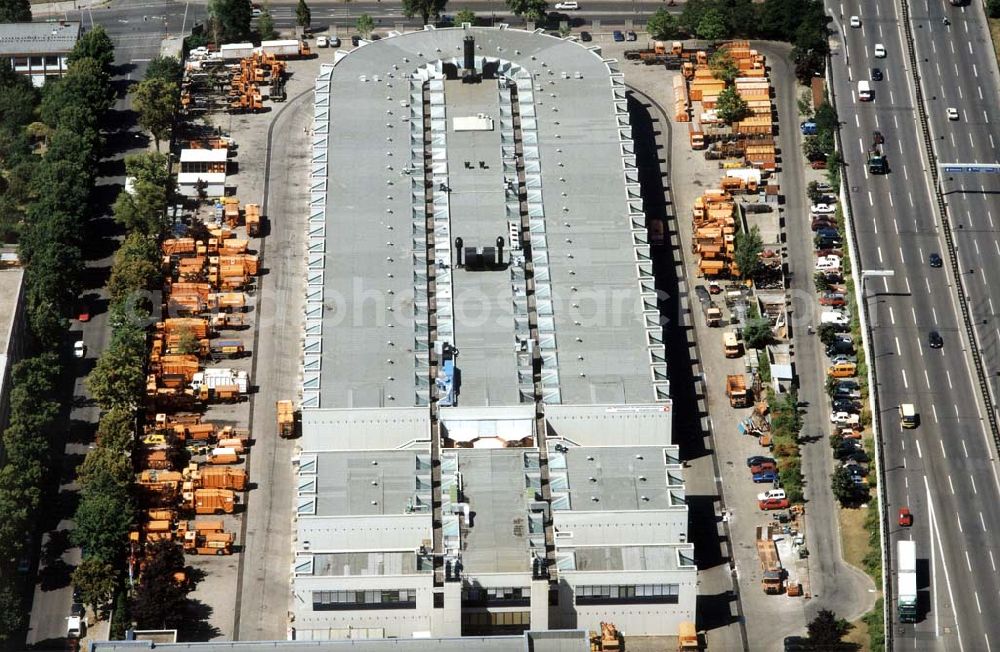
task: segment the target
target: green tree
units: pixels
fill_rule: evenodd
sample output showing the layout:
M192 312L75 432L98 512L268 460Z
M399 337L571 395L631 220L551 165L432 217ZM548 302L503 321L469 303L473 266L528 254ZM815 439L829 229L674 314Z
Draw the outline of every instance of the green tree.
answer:
M261 40L273 40L278 36L274 26L274 22L269 10L269 6L265 5L258 19L257 26L257 30Z
M177 353L187 355L193 355L199 353L200 345L198 339L190 328L184 328L179 334L177 347Z
M475 25L477 20L476 15L472 10L466 9L462 9L455 14L454 24L460 26L468 22L471 25Z
M726 19L724 14L718 10L714 9L710 9L702 16L695 29L695 33L699 38L711 41L717 41L726 37L728 32Z
M84 604L89 605L97 613L104 611L111 600L117 585L117 573L114 566L99 559L91 557L82 561L72 573L72 583L81 593L81 599Z
M1000 18L1000 0L987 0L986 7L989 17L995 19Z
M185 566L183 553L178 545L172 542L160 541L147 547L146 566L134 591L131 606L132 617L140 628L174 628L185 619L186 596L190 590L190 586L178 583L174 578L175 573L183 570Z
M95 559L112 565L120 559L127 542L127 536L133 522L134 512L128 489L97 492L84 491L74 516L75 528L71 533L71 541L85 549L86 559Z
M678 37L680 33L680 25L678 19L664 8L660 8L647 20L647 30L653 39L662 40L674 39Z
M207 7L209 19L209 30L215 43L228 43L245 41L249 35L252 12L251 4L246 0L209 0Z
M168 139L173 125L181 91L177 83L157 78L149 78L134 86L130 92L135 110L138 112L138 123L153 135L157 151L159 151L160 141Z
M852 506L856 504L865 497L866 491L862 488L855 484L853 478L847 469L843 467L838 467L831 476L831 487L834 497L843 505L848 506Z
M145 380L142 351L137 356L136 351L124 346L112 346L99 357L95 366L87 378L87 385L94 399L103 409L108 410L115 407L134 409L143 393Z
M32 16L30 0L0 0L0 23L28 23L32 21Z
M507 6L513 14L520 16L529 21L537 22L541 20L545 17L548 6L546 0L505 0Z
M753 279L761 267L760 256L763 249L763 245L758 226L752 226L749 231L741 231L736 234L735 240L734 261L738 266L741 277L745 279Z
M77 477L81 485L91 492L102 493L111 490L128 490L132 480L132 471L131 460L120 450L102 447L96 447L85 456L84 462L77 468Z
M144 79L150 79L155 78L170 82L180 82L183 70L181 62L177 58L170 56L159 56L154 58L148 63L146 71L144 75Z
M0 642L9 640L26 625L26 619L27 611L24 607L22 597L17 585L9 575L5 575L0 581Z
M743 329L743 339L748 347L756 349L761 349L772 341L773 337L769 320L765 318L749 319Z
M42 120L52 128L68 123L74 128L78 128L85 122L90 126L96 126L97 119L112 105L113 95L109 76L97 61L88 57L80 59L71 64L65 76L46 84L43 91L40 113Z
M809 135L804 137L802 147L803 153L807 160L812 161L821 160L825 160L827 156L819 137L815 135Z
M402 0L402 6L404 15L409 18L415 16L420 16L423 24L428 24L431 16L438 18L443 11L447 3L447 0Z
M115 220L128 230L137 229L143 234L151 236L159 235L164 225L166 204L166 196L163 188L144 181L137 181L134 185L134 193L121 192L113 205L112 209Z
M311 11L310 9L304 0L298 0L296 8L296 21L298 25L304 28L309 28L311 21Z
M374 21L367 13L363 13L356 19L356 29L363 38L367 39L375 28Z
M824 609L819 611L812 621L808 625L808 632L809 642L815 646L835 646L841 643L844 636L852 629L852 625L845 620L837 618L836 614L829 610Z
M108 72L114 60L114 44L102 25L98 24L82 35L68 56L68 63L71 64L85 58L90 58L97 62L105 72Z
M130 450L135 437L136 427L136 421L133 412L127 408L115 407L102 414L98 426L96 436L97 444L101 447L125 453Z
M740 121L747 117L750 113L748 104L739 94L734 87L730 86L722 90L717 97L716 108L717 115L720 120L730 124Z
M735 80L739 73L737 65L728 52L720 49L716 51L709 57L708 64L713 76L717 79L725 81L727 85L732 83Z
M164 189L168 198L175 192L174 177L170 174L167 156L158 152L144 152L137 154L129 154L125 158L126 175L133 177L138 181L143 181Z
M811 91L807 89L802 91L802 92L797 100L797 107L801 117L807 120L813 117L814 111L812 105L812 98Z

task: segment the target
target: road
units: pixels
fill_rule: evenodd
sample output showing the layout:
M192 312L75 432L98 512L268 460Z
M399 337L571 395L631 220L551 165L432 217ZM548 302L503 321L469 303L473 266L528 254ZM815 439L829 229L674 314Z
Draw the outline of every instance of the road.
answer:
M873 350L884 440L884 472L889 503L890 541L917 540L921 592L923 620L915 625L900 625L892 615L898 649L987 650L1000 639L1000 624L985 612L1000 594L991 529L1000 524L1000 488L994 462L995 454L957 303L958 299L916 116L915 97L898 6L867 0L830 5L839 35L834 74L847 168L847 182L861 256L858 268L894 270L895 277L869 279L865 292L873 329ZM987 122L996 108L995 66L988 43L982 44L982 8L953 9L938 1L914 0L911 8L917 55L938 161L964 159L995 162ZM985 304L994 316L982 269L1000 263L1000 246L982 231L998 204L988 194L950 194L948 210L953 221L961 270L980 327ZM869 175L864 161L875 129L885 134L890 173L886 176ZM858 103L855 90L857 80L869 79L871 66L882 68L885 79L874 83L874 103ZM915 403L922 418L917 430L901 430L895 410L900 403ZM912 509L917 520L911 529L898 528L895 515L904 504ZM927 345L930 330L941 332L945 346L937 351ZM939 251L947 263L941 269L928 266L930 253ZM962 109L962 120L951 122L944 113L948 105ZM887 58L874 59L874 44L885 44ZM851 14L862 18L859 29L847 25ZM952 25L942 25L943 11L948 10ZM980 178L963 181L979 189ZM886 607L895 610L895 596Z
M119 38L115 41L128 51L141 51L145 48L147 35L158 33L176 36L188 32L194 24L204 22L206 15L206 3L180 2L172 0L123 2L116 0L109 7L66 11L54 14L69 20L81 20L85 26L99 23ZM394 29L399 26L416 27L420 25L419 18L409 19L404 16L399 2L367 2L310 3L313 31L329 33L353 27L359 15L368 14L376 21L376 30ZM602 2L582 3L582 10L563 13L574 27L598 21L608 25L622 26L631 19L636 26L643 26L648 17L666 4L660 0L603 0ZM515 25L523 24L523 20L510 15L503 0L474 0L468 5L478 16L499 22L503 20ZM286 0L269 4L277 30L291 30L296 24L295 9L298 1ZM679 6L669 10L679 14Z
M43 534L43 546L54 546L52 554L42 561L32 603L27 644L46 646L59 643L66 633L66 621L72 600L72 590L68 581L68 571L81 560L79 548L68 546L66 535L73 525L71 520L76 501L75 467L92 446L93 437L100 414L98 407L87 400L84 378L111 338L107 318L105 284L116 244L113 240L118 231L108 215L95 215L89 226L87 272L84 283L92 310L92 319L85 323L73 321L70 336L72 340L83 339L88 348L86 358L78 363L73 383L74 402L70 415L71 433L60 460L61 474L60 499L45 525L48 531ZM133 128L134 121L129 118L130 102L123 92L130 79L142 78L146 61L158 54L163 27L147 21L140 30L127 23L109 22L104 24L116 46L115 64L120 72L112 79L119 93L107 124L116 125L107 134L106 155L99 165L93 204L98 210L107 209L124 183L124 155L145 150L146 140ZM90 632L95 635L106 635L106 629Z

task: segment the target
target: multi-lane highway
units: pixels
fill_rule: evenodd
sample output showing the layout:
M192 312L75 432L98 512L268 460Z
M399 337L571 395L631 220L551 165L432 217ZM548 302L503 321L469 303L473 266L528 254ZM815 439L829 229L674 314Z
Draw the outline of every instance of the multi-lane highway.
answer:
M1000 487L994 462L995 453L965 332L915 105L915 93L900 10L895 3L853 0L829 5L841 41L834 59L835 85L847 166L846 177L861 257L856 266L866 270L894 270L894 278L868 278L865 291L874 336L872 340L884 440L884 464L892 546L901 538L917 541L922 622L902 626L892 613L897 649L988 650L1000 645L1000 623L989 615L1000 595L994 536L1000 525ZM909 6L920 74L937 161L997 162L991 131L998 95L990 42L984 38L982 7L951 8L944 0L913 0ZM994 319L987 270L1000 268L1000 246L992 220L1000 218L996 197L981 192L988 182L980 177L948 182L977 192L948 194L948 208L958 249L958 267L971 298L978 331ZM884 176L869 175L865 162L875 129L885 135L890 174ZM902 430L895 410L902 403L916 403L922 421L916 430ZM857 81L871 79L871 67L881 68L885 79L871 82L875 101L863 104L857 97ZM899 528L895 516L901 506L909 506L917 518L912 528ZM927 338L932 329L943 336L944 348L931 349ZM1000 333L994 333L992 359L1000 366ZM931 252L943 255L946 265L937 269L928 263ZM960 120L948 120L947 107L958 108ZM885 45L886 58L875 58L875 44ZM853 15L861 18L861 27L849 26ZM895 612L895 593L886 606Z

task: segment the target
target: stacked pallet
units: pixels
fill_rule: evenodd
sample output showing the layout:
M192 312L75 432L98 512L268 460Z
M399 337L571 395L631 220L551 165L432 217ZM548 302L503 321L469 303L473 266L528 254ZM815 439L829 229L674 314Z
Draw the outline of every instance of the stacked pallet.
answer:
M736 224L734 215L735 203L729 193L720 189L710 189L696 199L692 216L692 252L698 256L698 273L702 276L716 276L736 273L734 261Z
M674 120L677 122L688 122L690 119L690 102L687 89L687 85L684 77L680 75L673 76L674 105L675 107Z

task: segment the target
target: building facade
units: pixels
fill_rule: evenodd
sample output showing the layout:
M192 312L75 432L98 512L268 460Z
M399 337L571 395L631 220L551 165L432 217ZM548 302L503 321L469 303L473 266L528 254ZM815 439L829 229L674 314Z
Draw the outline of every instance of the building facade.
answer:
M672 439L672 409L662 331L622 74L597 48L531 31L464 27L399 34L338 54L317 78L308 244L302 411L291 614L295 640L382 637L500 636L547 630L595 630L606 620L631 635L671 635L695 616L696 574L680 458Z
M29 76L35 86L41 87L49 77L63 76L68 68L67 60L81 34L81 23L61 21L57 23L16 23L0 24L0 57L8 61L15 72Z

